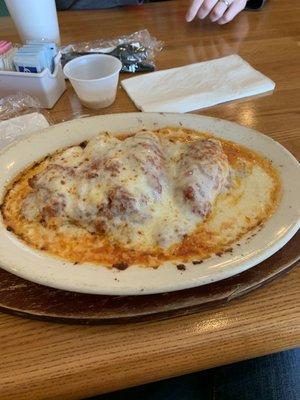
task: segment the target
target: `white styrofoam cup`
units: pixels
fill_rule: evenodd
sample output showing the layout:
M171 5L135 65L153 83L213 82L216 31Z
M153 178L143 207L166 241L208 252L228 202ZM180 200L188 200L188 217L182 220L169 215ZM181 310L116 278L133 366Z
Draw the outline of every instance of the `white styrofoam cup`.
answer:
M54 42L59 45L60 43L60 37L55 0L5 0L6 5L19 33L21 39L25 44L27 40L44 40L48 42Z

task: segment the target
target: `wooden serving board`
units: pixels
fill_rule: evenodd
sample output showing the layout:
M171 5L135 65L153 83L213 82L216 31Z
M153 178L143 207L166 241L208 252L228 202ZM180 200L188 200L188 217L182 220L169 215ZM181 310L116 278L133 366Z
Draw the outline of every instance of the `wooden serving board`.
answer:
M60 322L95 324L106 323L117 323L155 319L163 319L193 313L205 308L230 301L268 283L272 280L284 274L299 265L300 255L300 231L287 245L268 259L247 271L225 280L191 289L155 295L133 296L106 296L75 293L51 288L27 281L12 274L0 268L0 310L6 312L33 318L50 320Z

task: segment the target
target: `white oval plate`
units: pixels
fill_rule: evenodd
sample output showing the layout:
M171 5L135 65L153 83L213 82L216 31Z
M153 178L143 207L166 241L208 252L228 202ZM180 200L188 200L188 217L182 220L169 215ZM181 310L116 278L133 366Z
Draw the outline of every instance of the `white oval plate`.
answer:
M299 199L300 195L300 168L296 159L282 146L270 138L255 131L231 122L202 116L183 114L139 113L107 115L75 120L51 127L24 139L5 149L0 155L1 174L0 179L0 200L5 193L5 185L22 170L34 162L59 149L76 144L89 139L100 132L134 132L142 128L155 129L167 126L182 126L196 130L210 132L223 138L237 142L262 154L273 162L274 167L279 170L283 184L283 196L277 211L257 234L250 241L242 240L239 247L235 246L232 254L226 253L222 258L214 256L199 265L185 263L187 269L183 272L178 270L174 263L166 262L157 270L131 266L125 272L90 264L84 264L75 266L71 263L30 248L5 229L2 218L0 220L0 264L2 268L25 279L45 285L66 290L85 293L120 295L128 295L151 294L178 290L194 287L227 278L250 268L269 257L287 243L297 231L300 225Z

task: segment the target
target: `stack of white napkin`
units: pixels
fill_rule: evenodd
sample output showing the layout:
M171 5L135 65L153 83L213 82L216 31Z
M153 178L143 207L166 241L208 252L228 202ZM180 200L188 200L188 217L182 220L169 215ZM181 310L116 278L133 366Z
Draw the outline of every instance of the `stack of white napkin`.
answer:
M209 61L192 64L182 67L159 71L136 77L127 79L122 81L122 86L135 104L140 110L147 112L178 112L182 113L207 107L232 100L255 95L274 90L275 86L274 82L255 69L238 55L229 56Z

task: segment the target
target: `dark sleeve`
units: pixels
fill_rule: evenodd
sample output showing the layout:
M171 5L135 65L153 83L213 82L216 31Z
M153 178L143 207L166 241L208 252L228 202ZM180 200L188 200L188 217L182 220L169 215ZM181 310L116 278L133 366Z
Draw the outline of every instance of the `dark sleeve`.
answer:
M128 5L135 5L140 4L147 1L139 0L55 0L56 4L57 10L73 10L96 9L102 9L118 7Z
M265 1L266 0L248 0L246 7L246 9L250 9L255 10L259 9L264 5Z

